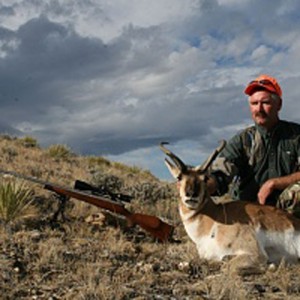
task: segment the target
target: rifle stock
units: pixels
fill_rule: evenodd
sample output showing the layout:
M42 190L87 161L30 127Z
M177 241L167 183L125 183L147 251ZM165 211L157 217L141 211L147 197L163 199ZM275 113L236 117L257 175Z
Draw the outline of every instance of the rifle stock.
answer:
M0 170L0 173L6 174L43 185L45 189L49 190L58 194L77 199L87 203L123 216L127 218L129 226L138 225L143 229L149 233L160 241L166 241L170 240L173 232L174 227L171 225L164 222L160 219L158 217L139 213L132 213L126 209L122 203L119 203L97 195L92 195L76 190L63 187L31 177L21 175L17 173L10 171Z

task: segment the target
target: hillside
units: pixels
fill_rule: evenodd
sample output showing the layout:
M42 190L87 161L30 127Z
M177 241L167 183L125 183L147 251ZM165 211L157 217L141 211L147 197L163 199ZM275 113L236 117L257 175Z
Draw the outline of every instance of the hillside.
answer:
M226 263L216 263L199 259L194 246L187 238L180 222L177 209L176 192L174 185L159 181L148 171L109 161L101 157L91 156L87 157L76 155L64 145L55 145L43 150L34 138L27 137L20 139L4 136L0 136L1 168L68 187L73 187L75 180L79 179L98 186L104 186L114 192L132 195L134 199L125 206L130 211L154 215L175 226L174 238L171 242L160 243L139 227L127 229L124 218L106 213L104 222L98 220L100 209L73 199L67 205L65 212L66 221L59 218L56 222L50 222L58 204L50 192L37 184L24 181L25 187L33 191L32 202L29 208L11 222L6 223L1 219L0 236L0 299L169 299L300 299L300 266L285 266L283 262L278 268L258 274L250 274L242 276L231 274L226 267ZM5 182L8 178L0 177L1 182Z

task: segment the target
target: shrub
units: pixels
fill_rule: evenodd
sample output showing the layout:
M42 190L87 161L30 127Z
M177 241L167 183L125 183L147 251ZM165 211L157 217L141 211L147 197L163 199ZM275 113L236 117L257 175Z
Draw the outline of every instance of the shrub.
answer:
M138 183L131 187L130 187L129 191L131 195L138 199L142 201L153 203L155 203L163 199L169 199L176 198L176 195L170 185L163 185L162 183L156 182L144 182L142 183Z
M34 138L30 136L24 136L26 137L22 138L19 140L21 144L25 147L30 148L37 147L39 146L37 140Z
M123 173L125 174L136 175L140 176L142 178L148 179L150 180L155 178L153 174L148 170L144 170L143 168L136 166L129 166L119 162L113 162L112 164L114 168L119 170Z
M51 157L57 159L67 159L74 155L73 154L71 150L68 146L59 144L54 144L56 145L51 145L47 150L47 154Z
M87 159L89 167L99 166L103 166L102 165L107 167L111 165L110 161L102 157L94 156L89 156Z
M98 173L94 175L92 180L95 186L101 187L108 190L112 192L120 192L122 188L124 185L124 183L122 179L116 176L108 174L106 174Z
M2 158L6 160L7 163L12 163L18 155L18 151L13 147L5 146L6 147L2 147Z
M16 138L14 137L13 137L7 134L2 134L0 135L1 139L9 141L11 141Z
M24 184L16 181L10 180L7 181L3 179L0 183L0 218L7 224L16 219L25 215L27 210L29 206L33 200L33 191L25 186Z

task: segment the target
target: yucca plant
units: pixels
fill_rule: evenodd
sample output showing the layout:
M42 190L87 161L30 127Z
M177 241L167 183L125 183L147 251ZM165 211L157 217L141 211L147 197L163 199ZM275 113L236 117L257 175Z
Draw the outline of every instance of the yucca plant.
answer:
M33 200L33 191L27 187L24 183L20 183L19 181L11 180L0 180L0 217L5 224L8 224L18 218L25 216L28 209Z

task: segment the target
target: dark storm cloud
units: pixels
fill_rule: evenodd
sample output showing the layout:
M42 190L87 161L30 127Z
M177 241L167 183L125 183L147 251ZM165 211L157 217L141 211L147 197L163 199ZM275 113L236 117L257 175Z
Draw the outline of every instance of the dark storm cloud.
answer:
M101 40L81 37L73 31L59 24L50 21L43 16L29 21L14 32L1 28L0 35L4 42L3 51L7 53L0 61L0 100L2 108L0 115L2 119L6 119L22 121L39 119L40 114L45 114L49 108L56 105L69 106L67 92L74 85L82 81L88 81L96 77L111 76L119 65L119 58L122 50L118 50L114 45L106 46ZM15 43L13 49L8 49L12 39Z
M11 40L15 41L14 45L1 60L0 69L0 100L2 108L0 115L3 120L10 121L14 126L17 122L24 132L32 132L46 140L50 141L52 136L54 140L65 141L72 144L75 148L87 150L100 147L99 152L113 151L117 148L119 153L143 145L140 133L133 128L136 124L130 118L132 111L123 107L125 117L129 117L121 124L124 136L117 134L118 128L106 129L115 120L108 115L122 108L117 104L119 87L115 86L116 92L115 96L113 90L105 91L96 98L90 109L93 110L93 105L102 106L100 113L105 113L108 121L105 129L96 128L100 139L105 139L104 143L92 143L83 147L80 146L81 141L79 137L81 130L80 126L73 135L68 136L67 131L72 132L72 122L76 122L75 117L82 107L86 107L87 96L78 101L71 91L78 85L84 85L95 79L101 81L113 80L114 76L122 78L124 73L146 68L150 70L154 68L155 58L150 48L148 53L137 47L134 61L129 54L132 41L152 39L152 43L158 46L155 42L157 34L151 35L145 30L134 30L131 26L127 28L122 36L109 44L104 44L100 39L81 37L71 29L51 21L44 17L40 17L31 20L14 31L2 29L2 39L8 47ZM90 139L94 139L93 134L94 129L90 127L91 135ZM144 146L150 145L148 140L144 138ZM139 108L135 113L145 114ZM132 135L136 135L136 141L131 141ZM150 129L145 128L141 131L148 133ZM145 115L145 123L151 123ZM117 136L118 141L112 139L113 135ZM39 123L36 127L43 127L35 129L35 122ZM121 145L115 148L117 142ZM111 142L113 146L106 145ZM123 143L128 138L129 142ZM57 126L58 122L62 126Z

